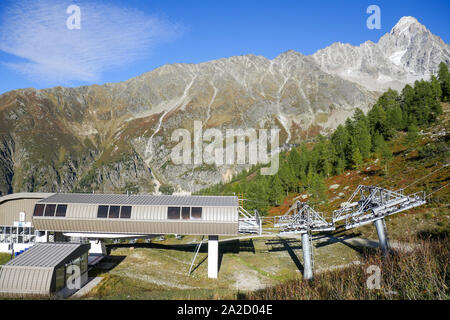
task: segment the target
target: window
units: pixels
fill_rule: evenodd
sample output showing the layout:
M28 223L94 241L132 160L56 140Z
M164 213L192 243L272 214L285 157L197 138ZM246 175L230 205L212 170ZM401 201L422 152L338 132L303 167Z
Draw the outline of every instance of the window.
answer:
M107 218L108 214L108 208L110 207L106 206L102 206L102 205L98 207L97 219L98 218Z
M192 208L188 207L183 207L182 210L182 219L186 220L189 219L190 219L190 209Z
M126 219L130 219L131 217L131 206L123 206L121 207L120 218Z
M55 204L47 204L45 208L44 216L54 216L55 212L56 206Z
M64 288L65 286L65 270L64 266L62 266L56 269L56 291L58 291Z
M192 219L202 219L202 207L192 207L192 211L191 216Z
M168 207L168 219L180 219L180 207Z
M81 263L81 274L85 273L87 271L88 267L88 253L84 253L80 258L81 260L80 265Z
M112 218L119 218L120 206L110 206L109 212L109 216L107 217Z
M43 216L44 209L45 205L43 204L36 204L34 210L33 216Z
M55 216L60 217L65 217L67 208L67 205L58 205L57 207Z

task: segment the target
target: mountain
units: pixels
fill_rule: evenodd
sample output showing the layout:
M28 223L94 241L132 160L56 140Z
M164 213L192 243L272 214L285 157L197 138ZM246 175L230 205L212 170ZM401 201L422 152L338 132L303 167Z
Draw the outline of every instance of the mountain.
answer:
M450 64L450 45L443 42L441 38L433 34L413 17L402 17L389 33L380 38L378 43L368 41L358 46L353 46L349 44L335 43L328 47L318 51L312 56L323 71L360 84L369 90L382 91L390 87L399 90L406 84L411 83L422 78L428 79L431 75L437 73L439 62Z
M176 143L170 140L175 129L185 129L192 133L195 121L202 121L203 129L216 128L225 134L227 128L280 128L280 144L298 143L311 135L331 130L353 113L356 107L366 111L376 100L379 94L371 84L376 79L382 85L407 83L419 76L434 72L440 60L449 63L448 45L410 18L402 18L396 26L376 44L368 42L358 47L340 44L335 44L308 57L294 51L288 51L271 60L260 56L248 55L216 60L198 64L180 64L166 65L124 82L71 88L57 87L43 90L27 89L14 90L0 96L0 193L24 191L53 191L152 192L162 184L172 186L179 191L194 191L225 180L249 165L174 165L169 154ZM386 77L394 80L386 82Z

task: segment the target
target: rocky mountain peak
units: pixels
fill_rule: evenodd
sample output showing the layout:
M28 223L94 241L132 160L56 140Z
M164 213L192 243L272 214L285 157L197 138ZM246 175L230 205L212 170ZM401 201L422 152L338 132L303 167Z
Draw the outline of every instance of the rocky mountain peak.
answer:
M450 64L450 46L443 42L441 38L433 34L415 18L410 16L406 16L401 18L395 26L376 43L368 41L358 46L334 44L315 53L313 57L323 71L336 75L364 86L369 90L384 91L390 87L399 90L406 84L422 78L429 78L431 74L437 73L439 62Z
M393 35L401 35L408 34L410 35L418 30L422 30L427 31L426 27L420 23L419 22L416 18L409 16L403 16L391 30L390 34Z

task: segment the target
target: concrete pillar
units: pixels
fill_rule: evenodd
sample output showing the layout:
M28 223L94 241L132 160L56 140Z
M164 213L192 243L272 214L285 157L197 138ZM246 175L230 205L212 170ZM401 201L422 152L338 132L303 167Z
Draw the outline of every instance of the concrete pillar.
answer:
M210 235L208 239L208 278L217 278L218 272L218 236L212 236Z
M311 245L308 233L303 233L302 236L302 241L303 261L304 271L303 275L303 279L305 280L309 280L313 278L312 262L311 257Z
M383 255L386 255L389 249L387 236L384 224L384 218L380 218L382 219L375 220L374 223L374 224L376 228L379 240L379 244L382 251Z

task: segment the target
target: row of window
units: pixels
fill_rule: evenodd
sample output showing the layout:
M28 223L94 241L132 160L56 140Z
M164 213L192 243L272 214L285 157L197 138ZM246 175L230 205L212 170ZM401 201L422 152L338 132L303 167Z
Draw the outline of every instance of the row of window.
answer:
M202 207L168 207L167 215L167 219L172 220L188 220L192 219L195 220L202 219ZM97 218L127 219L131 219L131 206L118 206L98 205ZM36 204L34 209L33 216L58 217L66 217L67 205L63 204Z
M131 217L131 206L112 206L100 205L98 208L97 214L97 218L113 218L130 219Z
M0 227L0 243L27 243L34 242L35 238L35 231L33 227Z
M181 219L185 220L194 219L202 219L202 207L168 207L168 214L167 216L169 220L177 220Z
M36 204L34 209L33 216L38 216L55 217L53 216L60 217L66 217L67 205L63 204L56 205L54 204Z

